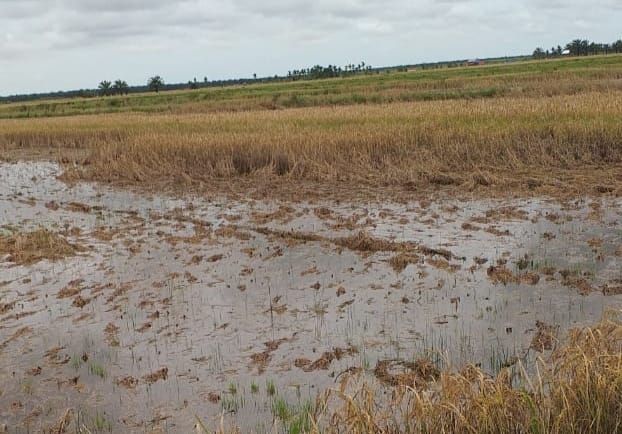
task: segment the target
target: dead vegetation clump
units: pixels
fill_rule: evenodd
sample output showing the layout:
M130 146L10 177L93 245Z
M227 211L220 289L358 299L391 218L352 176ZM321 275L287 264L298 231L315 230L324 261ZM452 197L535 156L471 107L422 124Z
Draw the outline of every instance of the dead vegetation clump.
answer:
M334 212L328 208L323 206L314 209L313 212L319 219L324 220L329 219L333 219L333 216Z
M588 280L582 277L575 272L565 273L563 269L560 273L561 273L563 278L562 283L565 286L572 288L577 289L581 295L588 295L596 290L590 283Z
M534 272L526 272L519 275L521 282L526 283L531 285L535 285L539 283L540 279L540 275Z
M214 231L214 235L218 237L229 238L235 238L242 241L247 241L251 239L251 235L249 232L242 230L235 224L229 225L224 225L220 227Z
M63 414L53 426L48 427L45 432L51 434L63 434L67 432L73 419L74 413L73 409L70 408L65 410Z
M112 323L108 323L104 330L104 333L105 339L109 345L114 346L118 346L119 342L118 336L120 329L119 327Z
M261 352L251 354L251 360L250 367L257 367L258 374L262 374L266 369L270 362L272 358L272 353L277 350L280 346L282 344L289 341L291 339L285 338L264 342L265 350Z
M158 370L143 376L143 380L149 384L152 384L160 380L166 380L168 376L168 368L165 367Z
M546 350L553 350L554 345L557 341L557 337L559 332L559 325L550 325L543 322L537 319L536 324L536 333L532 339L530 346L530 348L536 350L534 351L542 352Z
M421 262L421 258L414 254L406 252L401 252L389 259L389 263L395 271L399 273L403 271L408 265L413 264L417 264Z
M58 292L57 297L60 299L72 297L78 295L83 289L82 285L84 281L81 279L76 279L71 281Z
M304 242L319 242L323 241L330 242L338 246L366 255L381 252L399 252L396 256L388 261L397 272L402 271L410 263L415 263L410 261L415 261L418 253L428 256L433 256L437 255L449 260L455 257L450 251L443 249L437 249L423 246L411 241L406 241L402 242L382 239L371 236L367 232L362 230L353 235L345 237L330 239L317 234L291 231L281 231L261 227L252 229L261 234L275 238L286 240L291 245Z
M601 287L601 290L603 294L607 296L614 295L622 295L622 279L614 279L613 281L609 282Z
M14 309L15 305L17 302L18 301L14 301L5 303L0 302L0 314L4 314L13 309Z
M351 236L333 239L333 241L337 246L348 248L349 250L366 253L383 252L401 252L416 251L419 247L416 243L410 242L400 242L392 241L376 238L370 235L365 231L360 231L356 234Z
M9 235L0 235L0 256L7 255L6 260L14 263L18 265L27 265L44 260L57 261L74 255L84 249L74 244L68 242L65 238L58 234L45 229L41 229L30 232L20 233Z
M80 308L82 308L88 304L92 300L89 298L84 298L79 295L77 295L74 299L72 303L72 306Z
M128 389L134 389L138 384L138 379L134 377L130 376L125 376L123 377L115 378L114 383L115 384L124 387Z
M459 270L462 267L458 264L452 264L448 261L443 259L432 258L428 258L426 261L428 264L438 269L453 273Z
M326 240L322 236L315 234L303 232L274 230L267 228L260 227L252 229L256 232L270 237L271 237L288 241L295 244L295 243L312 242L322 241Z
M32 334L33 331L31 327L25 326L16 330L13 334L0 344L0 350L4 349L10 343L24 336Z
M485 229L485 232L487 232L499 237L504 236L512 236L511 232L507 229L505 230L501 230L496 227L497 226L490 226Z
M487 277L494 283L501 283L504 285L511 283L525 283L531 285L535 285L539 283L540 279L540 274L533 272L519 272L518 274L514 273L503 264L495 266L491 265L487 270Z
M553 350L547 360L540 359L536 373L530 374L520 364L514 368L502 368L496 376L487 374L477 367L469 366L461 372L431 370L427 372L428 383L410 379L404 384L389 371L390 362L379 362L376 369L380 382L370 381L363 376L345 377L336 389L326 392L318 402L315 419L322 428L311 431L333 434L344 432L396 434L453 433L460 434L545 433L550 434L583 433L607 434L621 431L622 423L622 312L613 312L594 327L572 330L565 345ZM552 342L545 338L541 348ZM546 325L540 325L549 332L554 332Z
M347 348L336 347L331 351L324 351L319 358L312 362L305 359L296 359L294 364L302 369L306 372L312 372L318 370L328 370L331 364L335 360L340 360L346 356L351 356L358 353L358 348L351 346Z
M501 283L506 286L509 283L520 283L520 277L516 275L510 270L503 265L499 266L490 266L487 270L487 275L490 280L494 283Z
M331 352L323 352L321 356L316 360L310 363L302 368L304 372L310 372L318 370L327 370L332 362L335 358L335 355Z
M440 371L429 359L420 359L414 362L406 362L399 360L382 360L378 361L374 370L374 376L383 383L392 386L404 386L413 387L419 389L439 379Z
M296 210L290 206L281 205L277 210L273 212L263 213L253 213L251 217L252 222L259 224L264 225L273 221L276 221L282 224L290 222L294 217Z

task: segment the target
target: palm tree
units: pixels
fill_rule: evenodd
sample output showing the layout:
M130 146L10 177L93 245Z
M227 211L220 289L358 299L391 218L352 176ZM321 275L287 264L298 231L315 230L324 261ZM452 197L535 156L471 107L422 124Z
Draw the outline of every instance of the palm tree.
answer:
M123 80L120 79L116 80L112 86L112 90L117 94L127 94L129 90L129 88L128 83Z
M581 45L582 41L580 39L576 39L566 45L566 49L569 50L571 55L576 56L580 55L581 53Z
M546 55L544 51L541 47L539 47L535 49L532 55L534 59L541 59L545 57L546 57Z
M155 76L150 78L148 81L147 85L149 89L155 91L157 94L164 85L164 80L158 75Z
M111 92L111 88L112 84L109 80L104 80L100 82L98 86L99 92L101 96L106 96L110 94Z

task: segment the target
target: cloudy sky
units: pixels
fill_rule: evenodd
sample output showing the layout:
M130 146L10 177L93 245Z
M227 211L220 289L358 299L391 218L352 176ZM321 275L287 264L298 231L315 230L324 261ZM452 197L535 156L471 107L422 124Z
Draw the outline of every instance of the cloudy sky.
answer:
M123 78L130 84L144 84L151 75L159 74L168 82L184 82L194 77L212 79L283 74L289 70L319 64L365 63L377 66L530 53L537 46L550 47L579 37L606 43L622 38L622 0L246 0L0 0L0 95L96 87L100 80Z

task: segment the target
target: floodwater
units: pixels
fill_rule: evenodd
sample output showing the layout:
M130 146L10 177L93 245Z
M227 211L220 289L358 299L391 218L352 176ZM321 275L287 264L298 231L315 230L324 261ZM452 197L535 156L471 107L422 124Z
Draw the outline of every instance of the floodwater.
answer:
M223 423L242 427L243 432L269 432L274 426L273 403L277 396L295 404L315 399L317 393L332 386L348 369L360 368L371 375L378 361L429 358L446 368L474 362L490 373L519 359L527 366L549 350L533 345L537 321L553 327L562 339L568 328L597 322L605 310L622 306L622 199L589 198L563 203L545 198L509 201L453 201L403 203L234 201L221 197L168 197L138 193L85 183L69 186L55 179L61 169L54 163L22 162L0 164L0 233L5 235L45 228L63 235L70 242L83 248L73 257L19 266L0 251L0 427L10 433L37 432L60 428L72 433L85 426L92 432L192 432L198 419L213 430ZM412 253L410 264L401 270L390 262L398 251ZM371 240L392 242L357 245L345 240L363 233Z

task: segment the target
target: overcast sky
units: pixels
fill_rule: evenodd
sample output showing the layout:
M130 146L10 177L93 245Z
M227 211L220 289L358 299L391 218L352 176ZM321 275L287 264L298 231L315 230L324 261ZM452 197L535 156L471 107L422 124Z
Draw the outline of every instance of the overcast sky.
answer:
M195 77L213 79L284 74L289 70L320 64L365 63L378 66L531 53L537 45L546 48L578 38L610 43L622 37L622 0L258 0L0 0L0 95L95 87L103 79L125 79L130 85L145 84L149 76L159 74L168 82L184 82Z

